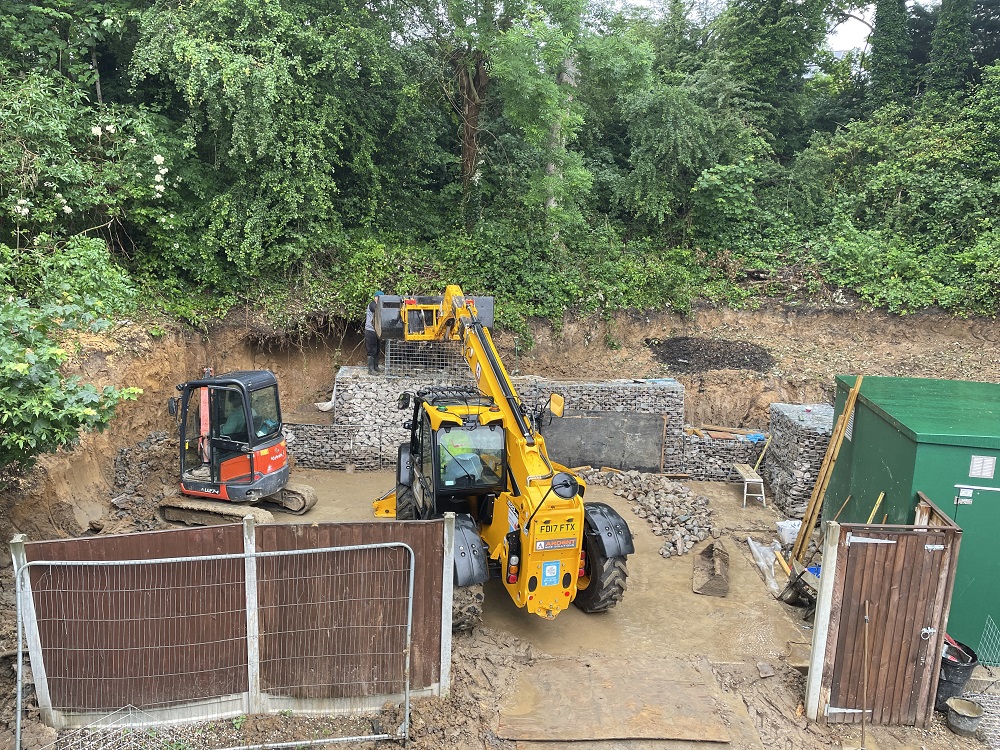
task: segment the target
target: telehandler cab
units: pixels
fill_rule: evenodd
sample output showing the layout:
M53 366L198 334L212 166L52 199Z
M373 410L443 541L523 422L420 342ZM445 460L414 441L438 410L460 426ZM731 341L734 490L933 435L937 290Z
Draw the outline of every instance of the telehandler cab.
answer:
M562 397L553 393L541 411L531 415L521 402L495 348L488 326L493 321L478 318L478 303L492 311L492 299L468 299L458 286L447 286L443 297L380 297L375 316L380 338L414 341L458 341L475 380L475 387L438 386L400 395L399 408L412 412L404 425L410 432L409 440L398 448L396 487L374 503L376 515L415 520L437 517L449 511L456 514L454 585L467 587L498 576L515 604L549 620L573 603L586 612L604 612L620 602L626 587L626 557L634 552L633 538L625 520L608 504L583 501L586 486L573 472L549 459L544 440L534 426L546 412L561 416L564 404Z

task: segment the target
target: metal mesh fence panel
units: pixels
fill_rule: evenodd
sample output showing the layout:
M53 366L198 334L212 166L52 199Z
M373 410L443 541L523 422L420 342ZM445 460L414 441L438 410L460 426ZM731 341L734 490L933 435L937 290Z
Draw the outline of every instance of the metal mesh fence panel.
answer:
M1000 630L995 623L991 616L987 616L987 620L981 638L977 655L981 664L996 667L1000 667Z
M972 700L980 704L983 709L983 714L978 727L978 733L985 742L986 746L993 750L1000 750L1000 694L992 693L965 693L962 697Z
M390 377L426 377L462 381L470 381L472 377L469 367L463 355L461 343L456 341L430 342L387 340L385 351L385 376Z
M350 740L401 739L408 733L410 648L414 568L413 551L403 543L184 558L98 562L35 561L19 566L17 578L19 644L28 643L35 700L46 724L76 731L64 732L52 747L206 748L283 747L288 740L325 744ZM25 675L19 667L17 739L20 743ZM401 703L399 710L381 711L386 700Z

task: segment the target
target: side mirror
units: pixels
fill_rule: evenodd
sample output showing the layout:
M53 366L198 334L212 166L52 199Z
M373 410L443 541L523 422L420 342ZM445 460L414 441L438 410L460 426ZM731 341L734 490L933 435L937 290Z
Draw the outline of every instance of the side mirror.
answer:
M562 417L565 409L565 399L563 395L551 392L549 400L549 409L552 414L557 417Z
M399 397L397 403L397 410L403 410L409 408L410 404L410 392L403 392Z
M579 490L579 483L575 476L566 472L559 472L553 477L551 485L552 490L556 496L565 499L571 498L578 494Z
M169 398L167 403L168 411L169 415L173 417L177 417L178 407L178 398Z

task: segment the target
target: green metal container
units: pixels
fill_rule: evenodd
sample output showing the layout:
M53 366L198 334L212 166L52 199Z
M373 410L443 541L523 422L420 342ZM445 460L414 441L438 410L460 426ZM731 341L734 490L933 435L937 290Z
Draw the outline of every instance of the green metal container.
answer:
M850 496L837 521L849 523L882 523L913 524L918 491L923 493L963 528L963 536L947 632L956 639L971 645L981 643L988 616L1000 623L1000 514L1000 384L978 382L865 376L824 500L823 519L832 519ZM835 424L843 410L855 376L836 377ZM881 492L886 494L875 510Z

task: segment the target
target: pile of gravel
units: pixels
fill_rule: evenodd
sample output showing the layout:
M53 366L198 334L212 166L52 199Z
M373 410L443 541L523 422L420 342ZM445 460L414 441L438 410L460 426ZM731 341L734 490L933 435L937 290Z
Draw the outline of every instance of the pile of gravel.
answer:
M177 439L164 432L153 432L144 440L133 446L120 449L115 456L114 469L115 485L109 490L110 504L108 517L92 524L90 530L104 534L122 533L163 529L168 527L159 514L159 502L167 492L175 492L179 481L179 455Z
M665 558L689 552L695 544L710 537L719 538L722 532L714 525L708 499L704 496L693 496L690 488L682 483L657 474L643 473L636 471L614 472L591 469L582 474L587 483L606 486L632 504L633 513L647 520L654 535L662 537L664 541L659 554Z

